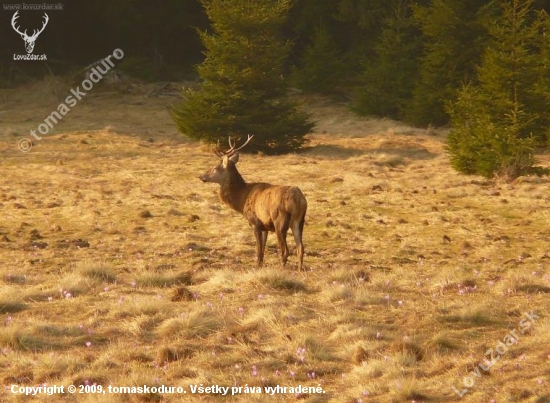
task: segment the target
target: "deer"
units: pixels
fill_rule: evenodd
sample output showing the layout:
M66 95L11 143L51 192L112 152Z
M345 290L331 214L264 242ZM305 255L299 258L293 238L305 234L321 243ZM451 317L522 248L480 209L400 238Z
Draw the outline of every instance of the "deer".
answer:
M298 187L292 186L282 186L265 183L247 183L238 171L236 165L239 159L239 153L252 139L254 135L249 135L246 141L237 149L235 142L229 136L229 150L221 151L219 143L213 152L222 160L198 178L203 182L218 183L220 187L219 194L220 200L234 210L242 214L248 221L249 225L253 228L256 242L256 261L258 268L263 265L264 254L267 240L268 232L275 232L277 237L281 263L284 269L287 262L289 251L286 239L289 228L291 229L295 242L298 261L298 271L302 270L303 264L304 248L302 238L307 206L306 198Z
M49 20L48 14L44 13L45 20L41 29L33 31L33 35L29 36L27 35L27 31L21 32L16 25L16 21L19 16L17 10L13 15L11 23L14 30L21 35L22 39L25 41L25 45L27 53L32 53L34 48L36 39L45 28Z

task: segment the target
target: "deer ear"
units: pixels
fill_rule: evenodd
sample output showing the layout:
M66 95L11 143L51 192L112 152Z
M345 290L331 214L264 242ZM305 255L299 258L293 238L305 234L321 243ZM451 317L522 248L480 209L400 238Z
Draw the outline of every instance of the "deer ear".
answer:
M229 160L233 161L232 162L236 164L238 162L239 158L239 153L236 153L236 154L230 157Z

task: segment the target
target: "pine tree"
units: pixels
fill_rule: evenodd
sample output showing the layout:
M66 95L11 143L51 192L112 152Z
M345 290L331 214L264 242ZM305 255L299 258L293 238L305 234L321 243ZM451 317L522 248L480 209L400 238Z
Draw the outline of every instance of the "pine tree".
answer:
M463 83L473 80L475 76L475 67L479 62L486 36L480 18L486 11L487 0L466 0L462 1L450 0L433 0L429 6L413 6L414 16L424 35L424 54L420 61L420 75L413 92L413 97L407 112L407 120L413 124L422 125L434 124L439 125L447 124L449 118L445 108L446 103L454 99L456 92Z
M360 83L354 95L352 110L362 115L374 115L402 119L407 106L412 95L413 85L418 74L417 61L421 49L420 34L413 21L408 0L395 0L394 5L394 14L386 18L378 43L374 46L375 57L366 59L363 63L364 70L361 75Z
M342 78L345 64L342 53L337 47L332 36L325 26L320 26L315 31L311 44L305 49L303 58L299 67L294 67L292 73L292 80L295 85L306 92L312 92L328 94L334 93L337 86Z
M489 177L497 175L512 178L535 170L534 147L546 139L550 114L548 99L548 77L550 73L548 60L544 58L550 39L548 28L548 16L543 12L535 13L532 8L533 0L512 0L502 4L500 16L489 20L486 24L491 39L484 53L478 71L478 85L466 87L460 91L456 102L452 103L449 109L452 125L452 129L448 139L448 150L453 165L458 171L469 174L479 174Z
M203 140L210 143L227 140L228 136L238 137L248 134L255 134L255 140L247 147L248 151L260 151L270 154L297 150L305 143L305 135L314 127L308 119L286 96L286 86L283 77L283 66L289 52L290 44L282 39L281 30L290 6L289 0L203 0L203 5L211 22L214 33L200 32L201 39L206 49L206 60L197 68L203 84L199 90L185 90L183 103L173 110L173 117L180 131L190 138Z
M460 92L458 98L449 108L449 113L451 117L452 129L448 137L446 149L449 154L452 166L459 172L466 174L476 174L489 178L496 176L508 179L512 179L522 174L533 171L532 167L535 163L533 152L534 146L533 138L521 136L523 113L519 110L513 109L498 119L494 118L485 103L485 96L478 87L466 86Z

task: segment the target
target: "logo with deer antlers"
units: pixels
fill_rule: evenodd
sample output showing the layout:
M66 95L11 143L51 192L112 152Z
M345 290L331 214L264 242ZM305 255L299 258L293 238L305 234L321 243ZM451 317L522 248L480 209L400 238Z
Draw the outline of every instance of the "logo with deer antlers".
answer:
M27 35L27 29L22 33L17 25L16 27L16 21L18 17L19 19L18 11L16 11L12 19L11 23L14 30L21 35L22 38L25 42L25 47L28 54L32 53L34 48L36 39L45 28L49 20L48 14L44 13L44 18L45 20L41 29L39 30L35 30L31 36Z

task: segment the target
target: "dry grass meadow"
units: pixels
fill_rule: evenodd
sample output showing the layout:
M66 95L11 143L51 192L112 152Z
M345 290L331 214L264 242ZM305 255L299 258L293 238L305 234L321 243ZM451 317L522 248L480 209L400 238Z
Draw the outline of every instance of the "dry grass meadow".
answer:
M53 131L25 154L17 150L17 141L43 121L65 97L72 84L49 79L20 89L0 91L0 377L2 402L282 401L335 402L550 402L550 179L529 177L507 183L457 175L449 166L444 150L445 131L413 129L393 121L357 118L343 106L314 98L300 100L319 125L307 150L298 154L274 157L243 155L238 167L246 180L299 185L310 203L304 232L306 272L298 273L294 254L285 270L279 266L274 235L269 238L265 267L254 268L254 235L243 218L219 202L216 185L201 183L197 177L218 160L205 148L178 135L167 109L178 97L146 97L150 87L131 83L120 88L94 88ZM46 385L181 386L187 394L68 394L30 398L11 393L10 387ZM321 387L324 393L289 392L277 394L253 393L231 396L191 393L191 385L258 387ZM540 318L528 323L523 314L531 311ZM550 165L550 156L542 156L543 165Z

